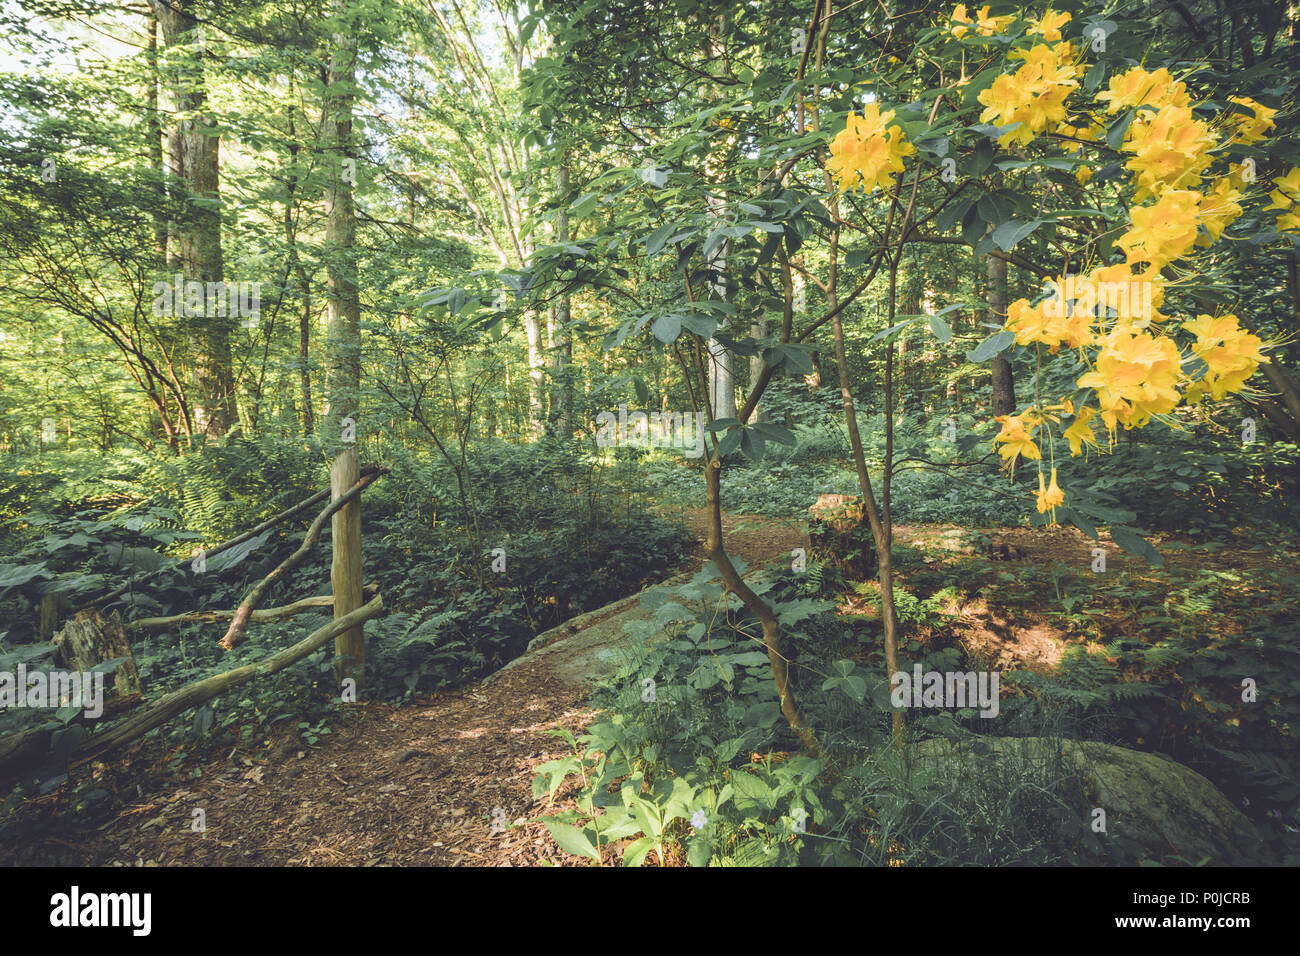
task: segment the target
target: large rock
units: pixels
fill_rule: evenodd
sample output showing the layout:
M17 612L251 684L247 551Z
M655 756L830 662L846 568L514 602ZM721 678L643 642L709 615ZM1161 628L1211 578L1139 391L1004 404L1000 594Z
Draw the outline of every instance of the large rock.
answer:
M1083 788L1090 806L1105 809L1106 839L1117 841L1133 859L1173 865L1188 862L1195 864L1208 857L1209 865L1259 865L1271 862L1252 823L1205 777L1162 755L1140 752L1114 745L1055 738L979 737L959 742L938 737L913 744L909 758L916 766L966 778L983 773L999 774L998 762L1009 759L1025 765L1052 766L1072 777Z

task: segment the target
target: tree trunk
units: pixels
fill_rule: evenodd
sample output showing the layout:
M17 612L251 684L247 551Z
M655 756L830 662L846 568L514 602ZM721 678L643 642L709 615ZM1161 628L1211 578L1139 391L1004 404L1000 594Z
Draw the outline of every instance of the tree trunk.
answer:
M734 356L714 338L708 341L709 401L714 419L734 418L737 410L735 397ZM718 298L725 301L727 296L725 273L728 240L719 244L708 259L708 267L714 277L710 284L711 291ZM714 219L721 219L722 199L710 197L706 201L710 213Z
M328 398L332 429L345 418L360 419L360 307L357 283L355 239L356 221L353 191L355 163L352 135L352 115L356 52L355 33L343 23L335 34L335 46L329 67L324 120L334 173L327 190L328 351L329 355ZM351 614L362 605L362 565L360 515L360 500L356 498L332 516L333 554L331 580L334 596L334 616L337 621ZM342 689L346 680L352 680L352 690L359 696L364 676L364 626L358 624L338 634L335 641L335 677ZM335 501L356 483L360 474L356 445L342 447L331 468L331 494ZM340 3L334 10L340 16L346 8Z
M168 50L184 49L182 61L176 68L172 93L180 120L168 139L172 171L186 194L177 197L177 221L168 243L168 260L178 265L186 282L217 283L223 281L219 179L219 133L215 131L215 120L205 113L206 93L198 34L198 21L188 10L191 0L151 0ZM216 314L205 296L199 315L185 317L179 303L175 303L189 340L193 383L195 387L194 420L200 431L214 435L224 434L237 420L230 340L233 316Z
M550 313L551 325L548 331L552 339L552 386L550 424L555 433L567 438L572 436L574 427L573 417L574 389L572 362L572 342L569 329L571 318L571 298L567 293L561 296ZM558 168L556 176L556 188L559 205L556 221L556 240L562 245L571 239L568 211L568 196L570 188L570 171L566 161Z
M993 410L995 415L1013 415L1017 404L1011 366L1005 353L1000 353L991 360ZM989 311L989 321L994 324L1001 324L1005 322L1007 311L1007 265L1005 260L992 256L986 256L988 285L987 296Z

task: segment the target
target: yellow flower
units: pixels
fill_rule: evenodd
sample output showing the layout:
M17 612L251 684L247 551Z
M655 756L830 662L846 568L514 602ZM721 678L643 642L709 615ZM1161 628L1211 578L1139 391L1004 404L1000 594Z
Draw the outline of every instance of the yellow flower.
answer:
M1179 379L1181 358L1177 347L1167 336L1155 337L1145 332L1133 332L1121 326L1106 336L1094 370L1078 378L1078 387L1095 388L1103 420L1112 433L1119 422L1127 428L1142 427L1153 415L1168 414L1181 400L1176 386Z
M1065 100L1077 87L1076 68L1067 60L1072 53L1068 44L1053 46L1039 44L1028 50L1014 50L1009 56L1027 61L1015 73L999 75L990 87L979 94L978 101L986 107L981 114L981 122L1002 126L1019 123L1018 127L999 137L1000 145L1007 146L1014 142L1025 146L1039 133L1063 123L1067 115Z
M1093 171L1088 165L1080 165L1075 173L1075 177L1080 185L1085 185L1090 181L1093 176Z
M985 6L981 8L977 17L973 18L967 13L966 4L958 4L950 17L951 31L955 37L959 38L969 33L972 21L979 36L991 36L1002 31L1005 27L1015 20L1014 16L990 17L990 6Z
M1070 427L1065 430L1063 434L1069 444L1072 456L1081 455L1084 444L1097 448L1097 441L1089 422L1097 414L1095 410L1086 406L1082 406Z
M1228 225L1243 213L1239 201L1242 197L1240 192L1233 188L1232 182L1226 177L1221 177L1215 183L1211 191L1204 195L1199 203L1198 218L1209 236L1198 236L1197 245L1206 246L1219 239Z
M1177 107L1187 107L1191 103L1184 82L1174 82L1167 69L1162 68L1150 73L1140 66L1134 66L1123 74L1111 78L1108 90L1097 94L1096 99L1108 103L1107 112L1114 113L1124 108L1145 106L1149 105L1159 107L1170 105Z
M1198 223L1197 214L1202 197L1198 192L1187 190L1166 190L1154 204L1132 209L1132 228L1116 242L1124 250L1129 264L1148 262L1157 270L1188 253L1194 246L1197 236Z
M1191 350L1206 364L1207 370L1197 390L1198 395L1203 390L1208 392L1213 400L1222 401L1228 393L1239 392L1260 363L1269 361L1261 353L1262 339L1240 328L1238 317L1232 314L1216 317L1203 314L1183 324L1183 329L1196 335L1197 339Z
M1057 483L1057 476L1056 469L1054 466L1051 471L1051 480L1050 485L1045 487L1043 475L1040 469L1039 476L1039 490L1037 494L1037 510L1041 513L1052 512L1051 521L1055 523L1055 508L1064 503L1064 495Z
M894 116L893 110L881 114L876 102L867 105L860 117L850 112L845 129L834 138L830 147L831 156L825 167L835 177L842 192L859 189L869 193L879 186L890 190L895 184L894 175L904 171L903 157L916 153L915 147L906 141L899 126L886 126Z
M1229 114L1228 123L1235 129L1229 141L1252 144L1262 139L1276 125L1272 117L1279 111L1263 106L1249 97L1239 96L1230 96L1228 101L1250 108L1254 113L1253 117L1240 113Z
M1059 13L1048 11L1033 24L1029 32L1033 34L1040 35L1048 42L1060 41L1062 37L1060 28L1072 19L1070 13Z
M1285 176L1271 180L1278 188L1270 193L1271 204L1265 210L1277 209L1285 212L1276 219L1276 228L1279 232L1300 231L1300 209L1295 208L1300 201L1300 166L1291 169Z
M1028 412L1021 415L1010 415L996 416L995 421L1002 423L1001 432L993 439L996 447L1000 442L1002 446L997 451L1013 471L1018 457L1022 455L1028 459L1041 459L1041 453L1031 436L1037 426L1032 415Z
M1135 202L1156 195L1166 188L1181 189L1199 186L1201 174L1211 161L1209 150L1216 144L1207 124L1195 119L1190 108L1164 106L1155 113L1140 112L1130 127L1124 149L1135 154L1125 165L1137 174Z
M1264 209L1268 210L1275 209L1290 210L1300 198L1300 166L1292 169L1283 177L1271 180L1278 188L1270 193L1271 204Z

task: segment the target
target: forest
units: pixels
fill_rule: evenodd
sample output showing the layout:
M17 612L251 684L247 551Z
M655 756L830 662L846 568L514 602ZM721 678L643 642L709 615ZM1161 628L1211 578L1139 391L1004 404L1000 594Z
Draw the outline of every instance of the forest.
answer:
M1037 0L974 5L915 0L8 0L0 6L0 865L19 866L1268 867L1300 864L1300 5L1292 0Z

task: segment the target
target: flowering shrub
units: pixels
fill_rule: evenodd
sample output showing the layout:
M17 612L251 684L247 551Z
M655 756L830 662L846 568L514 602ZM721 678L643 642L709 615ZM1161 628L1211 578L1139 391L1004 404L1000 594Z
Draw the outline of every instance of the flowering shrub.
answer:
M1238 150L1264 141L1275 126L1275 110L1244 96L1228 96L1228 108L1195 98L1185 81L1163 67L1131 66L1112 75L1104 90L1080 80L1090 73L1087 54L1105 47L1106 30L1092 19L1077 43L1063 39L1073 19L1069 13L1047 11L1037 18L991 17L987 6L972 14L960 4L932 38L962 45L962 75L942 88L928 126L953 130L949 140L979 148L982 136L1018 158L1058 161L1058 168L1074 168L1081 188L1094 179L1086 153L1116 155L1106 180L1120 184L1113 196L1127 215L1106 262L1092 240L1075 254L1084 268L1049 279L1046 297L1036 301L1021 298L1009 304L1004 325L1016 344L1057 353L1063 347L1074 351L1088 367L1076 380L1077 391L1052 404L1035 403L1017 414L999 416L994 445L1009 471L1021 458L1041 462L1037 510L1053 515L1066 498L1056 479L1054 434L1060 432L1074 457L1100 449L1093 423L1104 425L1113 449L1117 428L1142 428L1156 418L1177 425L1169 416L1179 407L1240 393L1265 358L1266 343L1231 313L1187 316L1162 312L1167 288L1194 289L1198 282L1197 254L1221 240L1249 203L1259 198L1253 157ZM873 101L862 118L851 113L846 128L831 141L827 167L842 190L892 191L908 157L917 152L889 109L882 113ZM996 36L1005 49L1001 70L975 95L981 126L961 126L959 116L938 114L939 106L962 103L967 53L989 50ZM1300 232L1300 168L1272 180L1278 232ZM1047 221L1046 217L994 231L994 242L1006 251ZM1079 214L1100 215L1100 210L1067 210L1050 222Z

